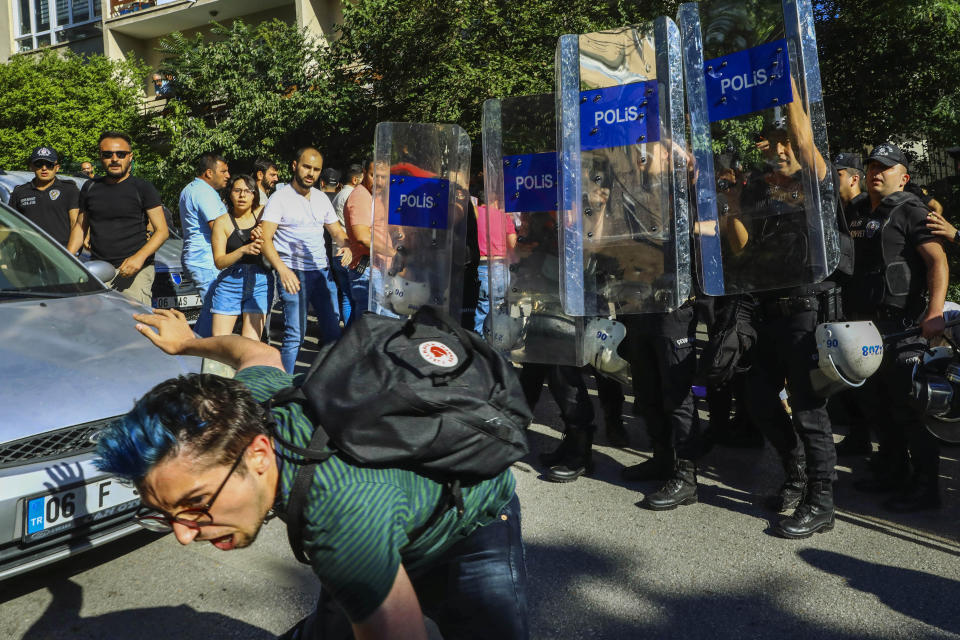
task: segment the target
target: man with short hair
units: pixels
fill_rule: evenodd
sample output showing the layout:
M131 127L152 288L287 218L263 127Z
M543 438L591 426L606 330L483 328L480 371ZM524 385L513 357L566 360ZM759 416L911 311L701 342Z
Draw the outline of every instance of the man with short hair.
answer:
M226 205L218 192L226 187L230 176L228 165L223 157L215 153L208 152L201 155L197 162L195 177L181 192L179 202L180 217L184 240L181 261L183 268L191 277L203 302L202 310L195 327L200 335L209 335L211 329L210 300L212 295L210 288L219 273L213 259L211 233L215 220L227 211Z
M916 196L903 190L910 179L907 159L898 145L888 142L874 147L867 161L867 191L870 198L851 215L850 227L856 254L855 272L848 283L844 302L847 320L872 320L882 334L896 333L919 321L922 337L928 339L943 333L945 323L943 312L948 281L948 266L943 246L927 226L929 210ZM874 461L874 478L853 483L859 489L870 492L898 492L882 504L891 511L907 512L939 508L939 447L935 438L927 431L910 399L913 363L923 352L925 343L914 337L885 344L883 361L877 373L867 381L858 397L877 430L879 449Z
M95 177L95 171L93 165L90 161L83 161L80 166L80 174L83 176L91 179Z
M14 188L10 196L10 205L42 229L59 243L66 247L69 241L71 232L77 221L79 210L79 190L75 183L69 180L61 180L56 176L60 167L57 152L47 145L35 148L30 156L28 164L35 176L32 180Z
M333 200L334 211L342 225L346 228L344 214L344 210L347 200L357 185L361 183L363 176L363 167L359 164L352 164L348 169L343 179L341 188L337 193Z
M277 166L272 160L264 158L257 158L253 166L251 173L255 179L259 187L260 195L260 202L263 206L275 190L279 177Z
M512 470L462 488L462 511L437 509L444 494L444 485L408 469L363 467L335 455L318 464L311 478L300 516L302 527L295 533L323 586L347 616L355 638L426 640L424 614L430 616L447 640L488 637L504 640L523 640L529 637L526 598L526 574L520 525L521 513ZM294 379L283 371L276 349L238 335L196 338L179 312L167 310L136 316L138 330L166 353L207 357L224 361L238 369L235 379L199 374L166 380L142 397L128 414L105 429L97 441L98 468L136 483L145 508L137 517L146 528L171 530L182 545L203 540L224 551L252 545L264 521L287 510L302 458L285 448L284 441L306 448L316 428L298 402L270 411L276 431L268 430L263 402ZM308 640L345 637L319 633L330 621L321 607L284 637Z
M110 262L118 271L108 286L149 307L152 303L152 288L154 277L154 254L167 239L169 234L159 194L152 183L130 174L133 158L130 136L122 132L105 131L98 140L99 153L106 175L86 182L80 190L78 223L72 228L67 250L75 254L82 248L85 235L89 229L92 257ZM152 226L153 232L148 235L147 224Z
M348 265L351 257L345 232L337 220L329 199L313 186L322 170L322 155L314 147L300 149L292 165L294 175L289 187L276 191L269 200L262 216L263 242L262 253L278 273L285 326L281 352L284 369L292 374L306 330L308 304L312 306L316 314L320 331L319 344L323 345L340 337L340 318L336 307L337 291L332 272L327 262L324 237L325 229L340 248L335 256Z
M861 201L867 199L867 195L862 190L864 175L860 158L857 154L844 152L836 155L834 162L834 166L839 174L840 180L837 191L845 209L858 206Z

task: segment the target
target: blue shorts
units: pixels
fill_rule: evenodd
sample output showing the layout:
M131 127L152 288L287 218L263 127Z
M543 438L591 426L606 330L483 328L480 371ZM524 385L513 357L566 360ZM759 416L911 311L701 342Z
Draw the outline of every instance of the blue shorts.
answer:
M266 314L268 310L268 296L272 285L273 275L257 265L243 264L236 264L221 271L214 284L211 306L211 313L220 315L237 316L243 313Z

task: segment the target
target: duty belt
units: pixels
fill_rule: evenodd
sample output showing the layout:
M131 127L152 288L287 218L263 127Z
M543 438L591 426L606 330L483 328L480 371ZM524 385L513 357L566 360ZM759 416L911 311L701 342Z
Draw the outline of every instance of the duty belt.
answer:
M783 297L773 299L763 300L759 303L759 310L762 318L770 320L789 316L798 313L809 311L817 311L819 307L817 296L811 295L809 296Z

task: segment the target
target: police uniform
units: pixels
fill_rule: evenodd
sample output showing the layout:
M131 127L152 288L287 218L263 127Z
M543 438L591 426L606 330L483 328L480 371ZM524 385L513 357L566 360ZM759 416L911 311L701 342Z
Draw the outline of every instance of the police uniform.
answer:
M850 226L857 257L854 274L845 290L844 305L849 320L873 320L881 334L897 333L914 324L926 308L927 266L917 249L920 244L939 241L926 227L928 209L916 195L901 191L887 196L872 210L868 199L850 214ZM939 447L935 438L924 428L918 412L910 403L912 366L923 352L925 341L916 336L886 345L882 366L855 396L877 431L880 450L874 462L875 478L854 483L857 488L871 492L904 491L907 495L887 501L886 506L894 510L909 511L916 507L932 507L938 505ZM907 482L912 462L913 484ZM902 155L891 154L895 159L905 161Z
M793 516L782 521L775 530L785 537L806 537L815 532L832 529L834 517L832 486L835 479L836 452L825 399L814 394L809 373L817 367L815 331L818 322L836 319L838 294L832 279L815 284L764 292L757 295L756 320L757 341L752 351L752 366L747 375L746 398L751 418L764 432L780 457L786 473L786 479L775 501L775 508L781 512L797 507ZM769 185L762 175L757 175L745 188L743 210L760 212L754 219L747 221L749 238L746 254L763 257L751 265L762 289L765 279L782 277L786 268L794 281L814 280L808 257L807 212L804 207L800 176L795 175L787 188ZM789 391L792 420L783 407L778 394L785 383Z
M56 178L46 189L38 189L34 179L13 189L10 198L11 206L42 229L64 247L68 244L71 229L70 225L69 210L79 208L79 189L74 182Z
M689 301L672 312L629 316L624 319L628 332L628 340L636 414L642 417L648 429L653 451L652 460L623 469L622 476L628 480L668 479L667 485L644 498L642 505L653 510L663 510L696 502L696 461L703 453L701 427L691 389L696 371L695 339L697 319L693 302Z

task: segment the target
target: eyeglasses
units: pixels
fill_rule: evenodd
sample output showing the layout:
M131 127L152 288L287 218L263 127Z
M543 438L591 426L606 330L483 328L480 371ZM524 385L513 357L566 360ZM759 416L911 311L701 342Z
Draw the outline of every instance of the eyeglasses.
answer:
M42 169L40 168L49 169L53 169L56 164L51 162L45 161L35 161L32 166L36 169Z
M119 151L100 151L100 157L105 160L111 159L115 155L120 159L124 159L132 152L128 150L121 150Z
M233 189L231 192L232 194L240 196L241 195L252 195L253 193L254 192L248 189Z
M230 478L241 462L249 444L243 449L231 467L223 481L213 494L207 504L202 507L185 509L172 516L166 514L147 507L141 507L134 516L136 522L147 530L163 532L172 530L175 523L198 531L202 526L209 526L214 524L210 509Z

